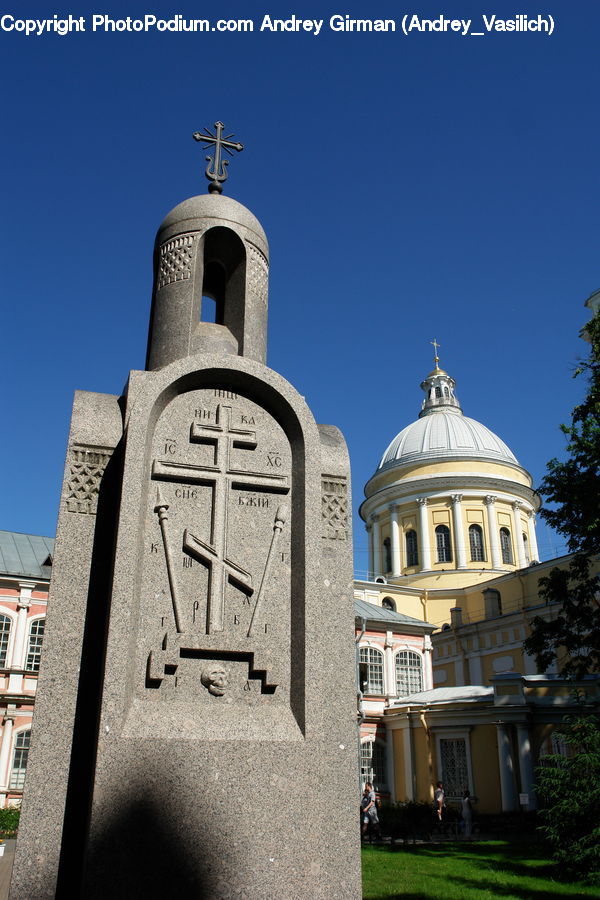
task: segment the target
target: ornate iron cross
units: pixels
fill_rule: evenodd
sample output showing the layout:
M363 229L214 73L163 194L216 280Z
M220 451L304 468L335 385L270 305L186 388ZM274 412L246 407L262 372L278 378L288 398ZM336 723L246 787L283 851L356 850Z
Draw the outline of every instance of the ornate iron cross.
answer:
M222 133L225 126L219 120L215 125L216 134L212 135L206 127L203 132L196 132L192 135L195 140L204 144L205 148L214 145L215 151L213 156L207 155L206 159L209 164L206 169L205 174L210 183L208 190L212 193L222 193L222 184L227 178L228 159L222 159L222 149L233 156L233 151L243 151L243 144L231 141L233 133L223 137Z

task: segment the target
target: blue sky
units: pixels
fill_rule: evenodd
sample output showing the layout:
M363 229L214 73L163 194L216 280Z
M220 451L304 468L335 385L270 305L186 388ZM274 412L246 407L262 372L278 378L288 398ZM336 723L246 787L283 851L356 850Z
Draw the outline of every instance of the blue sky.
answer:
M271 247L269 362L305 395L319 422L341 426L350 447L355 507L384 449L396 433L417 416L421 399L419 383L432 367L432 338L441 342L441 363L455 378L464 411L502 436L538 484L549 458L564 452L560 428L585 387L570 376L585 347L577 335L588 316L582 301L600 285L598 256L600 5L592 2L523 4L529 16L554 16L555 33L472 34L444 33L335 33L327 27L331 14L400 20L405 13L472 20L471 30L481 30L482 14L512 17L518 9L501 0L492 7L477 3L357 4L227 4L214 17L253 19L253 33L92 33L91 18L98 8L20 3L14 17L84 16L85 34L27 36L0 30L3 203L1 246L4 382L0 529L53 535L74 389L120 393L130 368L143 368L151 290L153 234L166 213L183 198L206 191L204 154L191 133L221 119L246 147L231 163L227 192L252 209L264 225ZM210 18L215 6L108 4L99 10L115 18L144 16ZM325 19L320 34L259 32L263 16ZM562 540L540 527L540 548L545 559L563 550ZM366 569L366 535L355 518L356 571Z

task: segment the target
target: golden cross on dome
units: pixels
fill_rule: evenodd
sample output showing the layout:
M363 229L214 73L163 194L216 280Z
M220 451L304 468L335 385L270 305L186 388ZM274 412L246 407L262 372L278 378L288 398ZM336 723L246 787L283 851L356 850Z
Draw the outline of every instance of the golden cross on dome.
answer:
M441 345L439 344L435 338L434 339L434 340L430 342L434 347L435 353L435 354L434 360L436 367L439 362L438 349Z

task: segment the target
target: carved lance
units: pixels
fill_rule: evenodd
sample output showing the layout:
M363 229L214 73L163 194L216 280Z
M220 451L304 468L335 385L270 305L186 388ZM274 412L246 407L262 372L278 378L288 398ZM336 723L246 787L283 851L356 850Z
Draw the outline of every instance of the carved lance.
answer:
M273 533L265 567L253 612L247 634L249 638L252 633L254 624L258 617L258 614L272 563L273 556L275 551L279 536L285 523L287 515L287 507L281 504L276 511Z
M178 633L182 633L180 612L176 592L176 585L172 559L166 532L166 522L168 519L167 511L170 505L162 500L159 489L157 489L157 495L154 510L158 514L165 555L169 583L174 615L176 630Z

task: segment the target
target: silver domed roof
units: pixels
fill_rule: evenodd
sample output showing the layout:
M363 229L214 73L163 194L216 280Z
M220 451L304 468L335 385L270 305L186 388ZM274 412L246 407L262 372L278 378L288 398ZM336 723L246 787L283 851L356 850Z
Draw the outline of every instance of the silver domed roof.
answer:
M456 381L439 367L436 353L434 369L420 385L425 394L418 420L405 427L393 440L383 455L378 469L426 460L461 458L465 457L518 464L517 459L505 443L484 425L464 415L454 391Z
M484 425L456 411L442 408L434 411L405 427L393 440L384 453L378 468L432 459L447 459L467 457L518 464L518 460L504 442Z

